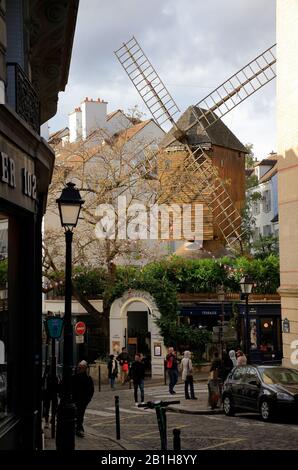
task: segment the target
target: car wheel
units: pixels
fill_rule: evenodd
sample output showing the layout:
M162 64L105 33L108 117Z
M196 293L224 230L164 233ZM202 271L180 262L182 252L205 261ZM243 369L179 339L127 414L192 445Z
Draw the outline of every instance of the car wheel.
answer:
M226 416L232 416L235 414L235 410L230 397L226 395L223 400L223 406L224 412Z
M260 405L260 413L263 421L269 421L273 420L273 415L272 406L268 400L263 400Z

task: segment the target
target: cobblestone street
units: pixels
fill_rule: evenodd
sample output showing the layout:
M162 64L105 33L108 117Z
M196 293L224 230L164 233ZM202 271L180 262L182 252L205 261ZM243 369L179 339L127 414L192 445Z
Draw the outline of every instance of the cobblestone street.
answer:
M199 401L188 401L184 400L183 387L180 383L176 388L176 395L172 397L168 393L168 388L164 385L145 387L145 400L156 399L169 400L178 399L182 402L178 408L184 412L167 411L168 437L168 448L173 449L172 429L181 428L181 444L182 450L266 450L273 450L298 449L298 422L291 422L263 423L258 415L251 413L242 413L232 417L227 417L218 411L212 414L193 414L204 409L207 411L207 388L206 383L197 383L196 390ZM133 389L129 390L127 386L123 387L119 386L117 390L113 391L104 386L101 392L96 392L86 412L85 419L85 438L77 438L76 449L119 450L160 450L160 441L155 411L151 410L138 409L135 405L133 399ZM120 396L121 441L116 440L114 401L115 394ZM53 441L46 439L46 448L54 448ZM185 414L185 410L190 412Z

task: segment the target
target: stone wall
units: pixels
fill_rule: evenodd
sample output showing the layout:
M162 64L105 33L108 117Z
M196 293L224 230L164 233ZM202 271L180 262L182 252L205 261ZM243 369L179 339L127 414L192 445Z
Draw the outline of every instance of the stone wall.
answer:
M298 338L298 188L297 184L298 178L298 58L297 50L298 38L298 0L277 0L277 150L279 157L278 177L279 197L279 220L280 254L281 284L280 288L282 311L282 318L288 318L290 322L290 334L283 334L283 342L284 364L293 366L290 359L291 353L291 343Z

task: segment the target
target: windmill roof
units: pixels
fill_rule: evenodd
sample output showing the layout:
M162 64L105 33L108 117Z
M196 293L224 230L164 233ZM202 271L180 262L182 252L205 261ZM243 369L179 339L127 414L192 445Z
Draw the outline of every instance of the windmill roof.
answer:
M188 143L192 146L207 144L207 143L239 151L244 153L248 153L247 149L232 132L223 122L220 118L215 123L205 130L199 122L186 132ZM195 122L195 117L192 111L193 110L197 113L198 117L201 116L199 112L200 108L192 106L187 109L178 120L177 124L180 129L185 129ZM161 143L163 147L182 145L177 140L172 143L174 128L172 128L167 134ZM202 124L204 124L204 119L201 119Z

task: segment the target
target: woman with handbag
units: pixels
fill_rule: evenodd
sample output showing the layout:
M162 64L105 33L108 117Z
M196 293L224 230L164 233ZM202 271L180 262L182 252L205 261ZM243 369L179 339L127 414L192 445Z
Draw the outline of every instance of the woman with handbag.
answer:
M221 380L220 378L222 366L222 362L219 357L219 354L216 350L214 353L214 358L211 365L208 383L208 403L211 409L215 409L218 405L221 395Z
M193 373L192 362L190 357L191 355L190 351L184 351L184 356L181 362L182 377L182 381L184 381L185 387L185 399L190 399L194 400L198 399L195 396L194 392L193 377ZM190 395L189 393L190 390Z

